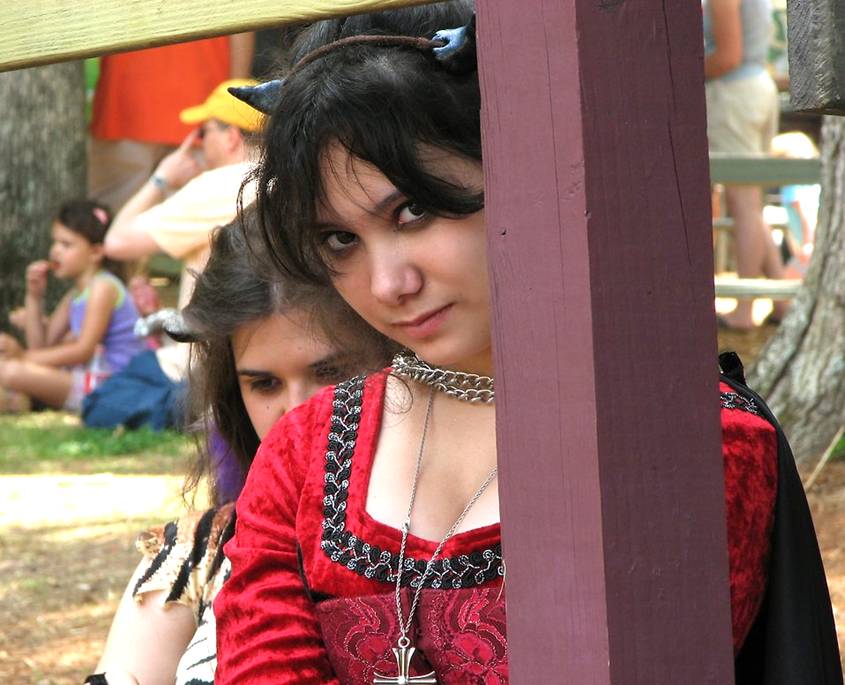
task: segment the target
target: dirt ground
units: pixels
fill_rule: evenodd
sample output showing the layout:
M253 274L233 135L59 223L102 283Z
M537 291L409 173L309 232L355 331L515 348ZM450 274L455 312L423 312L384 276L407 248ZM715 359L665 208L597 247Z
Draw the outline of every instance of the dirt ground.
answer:
M176 516L183 507L179 494L181 479L176 468L172 474L144 475L93 474L86 472L37 475L0 475L0 682L21 685L78 685L96 665L114 610L138 557L132 542L138 531ZM845 546L839 537L845 528L845 461L835 461L827 467L809 495L832 594L840 637L840 648L845 652ZM721 335L720 348L740 349L745 359L753 357L769 332L734 339Z
M0 682L21 685L78 685L94 668L123 588L139 558L133 543L136 533L180 513L180 476L97 475L0 476L0 634Z
M824 562L833 605L839 640L840 655L845 655L845 541L841 538L845 525L845 462L837 461L828 465L808 495L811 507Z

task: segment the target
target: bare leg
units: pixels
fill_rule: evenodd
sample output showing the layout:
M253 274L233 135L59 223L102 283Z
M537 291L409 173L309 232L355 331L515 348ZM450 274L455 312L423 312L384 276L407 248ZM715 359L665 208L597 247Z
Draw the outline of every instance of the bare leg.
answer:
M780 254L772 237L770 228L763 219L763 196L761 187L748 185L727 186L725 190L728 212L734 218L737 267L738 277L743 278L757 278L765 275L767 278L779 279L784 277L784 267ZM752 315L753 299L740 300L734 311L724 317L730 326L739 329L750 329L754 327ZM776 315L781 315L785 309L783 303L778 303L775 310Z
M69 371L41 365L15 359L9 360L0 360L0 387L10 390L20 392L28 396L39 400L50 407L59 408L63 407L72 387L72 375Z

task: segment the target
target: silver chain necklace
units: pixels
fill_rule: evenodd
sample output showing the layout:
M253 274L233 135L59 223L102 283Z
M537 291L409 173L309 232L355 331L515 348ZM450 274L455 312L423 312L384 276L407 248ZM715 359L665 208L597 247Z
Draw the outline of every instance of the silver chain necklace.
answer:
M470 499L456 520L443 537L428 562L415 590L407 619L403 619L403 610L401 598L401 581L404 568L405 552L410 525L412 511L415 500L427 433L433 408L434 389L429 397L419 450L418 452L407 513L401 529L401 540L395 586L395 599L400 635L397 641L397 647L392 649L397 662L398 675L394 677L374 673L373 685L438 685L434 670L423 676L409 676L411 660L416 650L412 645L408 636L424 584L444 546L448 539L452 537L472 507L487 489L497 475L497 467L494 467Z
M447 395L463 401L474 403L493 403L495 395L494 386L494 381L492 377L444 369L432 366L410 351L404 351L397 354L393 359L392 366L394 373L430 386Z

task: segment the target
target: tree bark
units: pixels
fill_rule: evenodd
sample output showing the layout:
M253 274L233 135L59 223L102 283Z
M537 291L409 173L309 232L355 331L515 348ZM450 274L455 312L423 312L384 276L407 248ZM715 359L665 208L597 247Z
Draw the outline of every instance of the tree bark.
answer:
M0 118L0 330L9 330L8 312L23 303L25 268L32 260L46 257L50 242L50 227L59 205L68 199L84 197L86 191L85 90L82 62L72 62L0 74L0 100L3 104L3 114ZM52 283L50 302L61 288Z
M799 467L806 471L821 456L845 421L845 275L845 234L842 229L845 218L845 119L826 116L823 126L822 139L822 200L817 229L814 256L802 286L781 326L764 348L749 374L749 383L765 397L782 424L793 448Z

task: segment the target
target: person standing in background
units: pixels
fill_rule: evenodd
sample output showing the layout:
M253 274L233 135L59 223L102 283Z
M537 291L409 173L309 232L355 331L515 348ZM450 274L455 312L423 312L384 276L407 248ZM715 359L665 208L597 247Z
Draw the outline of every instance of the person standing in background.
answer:
M772 138L777 134L779 111L777 88L767 69L767 52L772 23L772 9L770 0L702 0L704 24L706 97L708 122L707 129L710 152L737 155L768 155ZM728 214L734 219L737 269L739 278L765 277L775 279L784 278L784 266L770 229L763 219L763 195L761 187L753 185L728 185L725 189ZM720 319L720 326L749 331L756 325L752 317L753 300L739 300L737 308ZM777 323L785 312L785 303L776 303L770 320Z
M254 47L254 33L245 33L105 56L101 59L100 74L94 97L89 154L89 191L91 196L117 210L146 182L162 158L174 151L190 132L192 127L180 121L179 114L183 109L205 100L217 85L228 79L247 78L250 73Z

